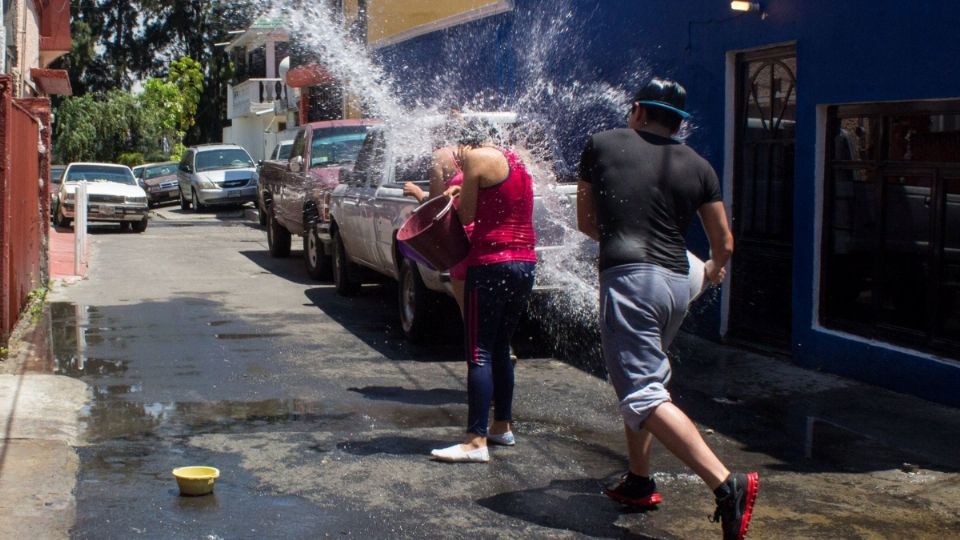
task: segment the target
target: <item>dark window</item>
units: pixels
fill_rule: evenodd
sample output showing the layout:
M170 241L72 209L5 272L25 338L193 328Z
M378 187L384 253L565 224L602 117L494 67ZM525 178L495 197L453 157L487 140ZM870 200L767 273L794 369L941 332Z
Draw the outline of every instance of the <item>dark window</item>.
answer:
M900 344L960 359L960 100L946 101L843 106L829 108L820 320L825 326L849 331L875 339Z
M289 160L297 157L303 157L305 149L305 140L306 130L300 130L297 134L291 148L289 155Z
M261 46L248 52L247 61L247 74L248 78L266 78L266 50L265 46Z
M343 93L341 88L337 85L325 84L326 85L311 86L308 90L308 99L307 122L324 121L342 119L344 115L343 106Z
M385 158L385 142L382 130L375 130L368 133L359 151L354 169L354 182L371 185L379 185L379 179L382 178Z

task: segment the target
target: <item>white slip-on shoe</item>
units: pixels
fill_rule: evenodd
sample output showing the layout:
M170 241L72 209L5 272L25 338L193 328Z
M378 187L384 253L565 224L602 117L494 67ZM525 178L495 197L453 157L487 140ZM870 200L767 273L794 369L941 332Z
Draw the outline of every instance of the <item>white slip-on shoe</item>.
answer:
M515 438L511 430L501 434L496 434L488 433L487 438L487 442L499 445L508 446L514 446L516 443Z
M473 462L484 463L489 462L489 452L486 446L467 451L463 450L460 444L455 445L442 449L435 449L431 451L431 456L438 461L453 462Z

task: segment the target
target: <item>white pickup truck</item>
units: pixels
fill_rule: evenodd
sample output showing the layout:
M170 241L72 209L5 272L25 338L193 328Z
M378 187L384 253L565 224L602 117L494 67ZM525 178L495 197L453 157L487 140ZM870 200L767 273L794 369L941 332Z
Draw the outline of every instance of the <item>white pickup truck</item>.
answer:
M410 143L401 139L410 136L392 132L387 126L377 126L370 129L352 170L340 170L340 183L332 192L330 206L331 219L329 233L333 248L333 277L337 293L344 295L356 294L362 278L360 266L399 282L399 308L402 329L408 338L415 341L424 337L431 324L439 294L451 294L448 274L427 268L402 255L396 239L397 231L418 204L414 198L403 196L402 189L405 181L414 181L427 191L430 153L411 157L406 151ZM563 248L562 243L573 222L576 187L575 181L556 182L552 178L548 188L534 174L538 187L535 194L534 222L538 237L537 252L541 259L546 251ZM516 113L474 113L465 115L481 117L497 130L519 129ZM444 122L442 116L426 120L427 124L438 127ZM549 203L542 195L541 191L549 191ZM538 283L538 290L548 288L542 283Z

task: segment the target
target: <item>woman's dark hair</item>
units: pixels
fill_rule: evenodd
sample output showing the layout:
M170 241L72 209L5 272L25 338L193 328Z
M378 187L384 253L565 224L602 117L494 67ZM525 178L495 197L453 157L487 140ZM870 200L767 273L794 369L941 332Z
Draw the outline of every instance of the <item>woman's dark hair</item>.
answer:
M475 118L470 118L465 121L457 138L457 142L462 145L477 146L491 139L492 135L492 126L487 122L481 119Z

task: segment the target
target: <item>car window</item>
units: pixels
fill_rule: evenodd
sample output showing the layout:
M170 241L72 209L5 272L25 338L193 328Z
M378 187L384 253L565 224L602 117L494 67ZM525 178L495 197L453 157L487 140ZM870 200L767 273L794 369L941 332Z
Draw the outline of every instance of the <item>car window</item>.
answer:
M181 160L179 165L179 169L186 172L193 160L194 152L192 151L188 151Z
M251 159L245 150L238 148L223 148L225 149L207 150L199 151L196 155L196 172L211 170L239 168L249 168L254 166Z
M142 173L142 177L144 180L175 174L174 164L166 164L163 165L145 168Z
M82 180L89 182L113 182L132 185L138 185L134 177L131 170L125 167L119 167L100 165L76 165L69 168L66 174L65 182L78 182Z
M422 187L429 186L429 173L432 162L432 156L428 155L423 155L399 160L395 165L395 173L393 177L393 182L397 184L402 184L406 182L414 182Z
M59 184L62 178L63 174L65 170L65 167L52 167L50 175L51 175L51 182L54 184Z
M376 130L369 132L358 154L354 170L361 175L360 180L365 183L371 176L382 172L385 156L385 141L382 130Z
M276 159L281 160L288 160L291 154L293 143L289 142L287 143L281 143L278 147L277 155Z
M367 132L367 126L355 126L351 127L325 128L314 129L311 143L310 162L310 168L339 165L356 161Z
M301 158L304 154L305 144L305 138L306 130L300 130L294 140L292 144L288 160L300 156Z

